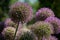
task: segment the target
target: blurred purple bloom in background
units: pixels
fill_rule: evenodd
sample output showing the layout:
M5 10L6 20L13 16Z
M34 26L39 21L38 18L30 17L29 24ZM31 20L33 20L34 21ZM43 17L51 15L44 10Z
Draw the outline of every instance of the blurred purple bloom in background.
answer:
M60 34L60 19L59 19L56 17L49 17L44 21L47 22L48 22L52 24L54 28L54 32L58 34L59 32Z
M42 40L57 40L59 39L54 36L51 36L47 39L44 37L43 36Z
M37 21L44 21L47 17L54 16L55 16L53 11L51 9L47 8L42 8L37 11L35 16L37 17L35 17Z
M10 19L12 18L6 18L4 22L4 23L6 27L9 26L17 28L15 27L17 27L17 23L15 23L15 22Z
M6 27L7 26L12 26L10 25L14 22L10 19L12 18L7 18L4 22Z

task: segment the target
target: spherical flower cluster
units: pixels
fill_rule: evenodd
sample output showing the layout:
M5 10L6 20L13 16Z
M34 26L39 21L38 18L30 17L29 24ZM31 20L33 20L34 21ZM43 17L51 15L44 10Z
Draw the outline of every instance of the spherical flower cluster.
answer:
M8 27L6 26L16 27L18 25L12 21L11 18L7 18L4 22L5 26Z
M56 17L49 17L44 21L47 22L48 22L52 24L54 28L54 32L58 34L59 32L60 34L60 20Z
M10 9L9 14L12 20L16 22L19 21L23 23L26 23L31 20L33 16L33 12L31 7L29 7L31 6L26 3L25 3L18 2L10 6Z
M51 35L53 33L53 29L51 24L47 22L41 21L40 22L36 22L36 23L28 27L30 29L39 37L37 38L41 38L43 36L47 37Z
M47 38L43 37L42 40L58 40L56 37L52 36L50 36L49 39L45 39Z
M35 17L37 21L44 21L47 17L54 16L55 16L53 11L51 9L47 8L42 8L37 11L35 16L37 17Z
M32 33L29 29L25 28L20 29L18 32L17 30L16 39L14 40L38 40L36 36L35 36L33 32Z
M4 28L4 29L2 33L4 36L6 40L13 40L13 39L15 32L16 29L13 27L8 27Z

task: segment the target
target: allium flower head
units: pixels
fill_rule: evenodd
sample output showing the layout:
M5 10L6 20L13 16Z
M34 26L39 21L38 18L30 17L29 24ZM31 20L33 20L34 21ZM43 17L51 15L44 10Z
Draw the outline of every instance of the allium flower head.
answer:
M56 37L52 36L50 36L49 39L45 39L47 38L43 37L42 40L58 40Z
M30 26L29 25L29 29L30 29L39 37L37 38L41 38L43 36L47 37L50 36L51 33L53 33L53 29L51 24L47 22L41 21L40 22L36 22L36 23Z
M6 27L3 31L2 33L4 36L6 40L13 40L15 32L16 29L13 27Z
M6 26L16 27L18 25L12 21L11 18L7 18L4 22L5 26L8 27Z
M31 6L26 3L16 2L18 3L16 3L12 5L11 5L10 9L9 14L12 20L16 21L15 22L19 21L23 23L27 22L31 20L33 15L32 12L33 14L32 9L33 8L29 7Z
M38 40L36 36L35 37L34 33L32 33L29 29L25 28L23 28L18 31L17 32L16 36L16 40Z
M56 17L49 17L44 21L47 22L48 22L52 24L54 28L54 32L56 33L60 33L60 19L59 19Z
M35 17L38 22L39 20L42 21L46 19L46 18L51 16L55 16L53 11L51 9L47 8L42 8L37 11L35 16L37 17Z

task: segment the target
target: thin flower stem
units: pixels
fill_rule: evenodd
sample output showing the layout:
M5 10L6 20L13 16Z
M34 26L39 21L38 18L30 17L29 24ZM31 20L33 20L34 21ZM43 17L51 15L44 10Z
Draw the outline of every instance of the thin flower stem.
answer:
M15 33L13 40L15 40L16 34L18 29L19 23L19 22L18 20L17 27Z

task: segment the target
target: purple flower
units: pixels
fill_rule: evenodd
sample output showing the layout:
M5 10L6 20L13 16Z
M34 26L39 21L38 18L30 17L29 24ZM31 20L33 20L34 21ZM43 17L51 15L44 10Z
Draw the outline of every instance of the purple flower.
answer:
M54 28L54 32L56 33L60 33L60 19L59 19L56 17L49 17L44 21L47 22L48 22L52 24Z
M36 22L36 23L30 26L27 27L32 30L38 37L39 39L43 36L47 37L51 35L53 33L53 29L51 24L47 22L41 21L40 22Z
M5 25L6 26L10 26L10 23L13 21L9 18L8 18L4 21Z
M16 29L13 27L8 27L4 28L4 29L2 33L4 36L6 40L13 40L15 32Z
M37 17L35 17L37 21L42 21L46 19L46 18L51 16L55 16L53 11L51 9L47 8L42 8L37 11L35 16Z
M15 27L16 29L17 23L14 22L10 19L12 18L7 18L4 22L5 26L7 27L8 26Z
M43 37L42 40L58 40L56 37L52 36L51 36L48 38Z
M18 2L10 6L10 9L9 14L12 20L16 22L19 21L23 23L26 23L32 19L33 15L33 11L31 7L31 6L26 3L24 3Z
M21 28L21 29L17 31L16 38L15 40L38 40L35 34L30 30L26 28Z

